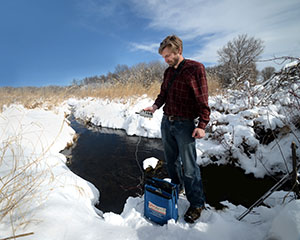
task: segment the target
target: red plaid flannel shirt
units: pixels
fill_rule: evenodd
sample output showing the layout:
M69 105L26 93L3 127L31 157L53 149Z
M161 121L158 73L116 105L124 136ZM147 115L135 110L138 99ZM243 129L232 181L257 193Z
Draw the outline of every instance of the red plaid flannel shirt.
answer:
M165 114L169 116L174 116L187 118L192 119L199 118L199 122L198 127L204 129L208 123L210 114L210 109L208 105L208 91L207 82L204 65L198 62L191 60L186 59L186 60L182 68L176 77L172 85L166 94L168 83L172 77L175 71L174 67L168 67L164 74L164 79L162 84L160 93L154 103L159 109L164 103L165 105L163 109Z

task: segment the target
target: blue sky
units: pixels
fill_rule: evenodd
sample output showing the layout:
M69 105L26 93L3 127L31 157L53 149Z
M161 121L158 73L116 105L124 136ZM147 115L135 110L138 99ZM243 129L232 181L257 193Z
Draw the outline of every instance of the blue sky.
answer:
M299 57L300 49L300 0L253 0L249 1L235 0L191 0L187 1L177 0L117 0L113 1L93 0L0 0L0 86L29 86L70 85L73 79L80 80L86 77L104 74L114 70L118 64L125 64L129 66L142 62L149 62L155 60L162 60L157 51L160 41L169 34L176 34L182 38L184 43L184 57L200 61L207 66L217 63L217 51L229 41L241 34L247 34L264 41L265 49L262 58L266 59L281 56L290 56ZM259 63L259 68L275 63Z

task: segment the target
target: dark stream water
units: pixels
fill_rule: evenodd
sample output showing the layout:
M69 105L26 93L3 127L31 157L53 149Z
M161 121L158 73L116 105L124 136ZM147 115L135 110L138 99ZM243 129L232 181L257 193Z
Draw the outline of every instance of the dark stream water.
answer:
M125 131L93 127L88 128L71 118L71 125L79 135L77 143L72 150L71 154L72 156L69 167L73 172L92 183L100 190L100 204L96 207L105 212L110 212L121 213L127 198L130 196L136 196L142 192L137 186L140 182L141 173L137 164L135 154L138 141L141 140L138 146L138 160L142 166L143 159L153 157L164 160L161 139L155 139L141 138L134 136L127 136ZM267 177L263 179L257 179L251 174L245 175L243 170L232 166L224 166L210 165L205 167L201 167L201 171L207 203L217 208L221 208L220 201L227 200L236 205L240 204L249 207L260 197L275 184L274 179Z

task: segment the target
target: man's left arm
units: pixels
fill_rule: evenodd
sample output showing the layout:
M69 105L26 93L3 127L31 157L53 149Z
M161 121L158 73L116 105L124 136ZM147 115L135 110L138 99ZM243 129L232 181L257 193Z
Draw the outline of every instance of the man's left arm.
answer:
M201 128L197 128L199 127L195 128L192 134L192 138L193 137L197 139L199 139L205 137L205 130Z
M210 111L210 109L208 103L208 88L206 76L205 69L204 65L200 63L198 67L195 75L193 80L191 82L195 97L195 98L197 105L197 113L199 117L199 122L193 133L193 137L197 138L201 138L205 136L205 128L209 121Z

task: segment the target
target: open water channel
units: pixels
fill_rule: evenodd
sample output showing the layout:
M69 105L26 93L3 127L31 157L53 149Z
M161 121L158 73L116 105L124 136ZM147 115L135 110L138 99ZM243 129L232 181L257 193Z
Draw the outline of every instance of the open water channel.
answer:
M96 127L88 127L72 118L71 125L79 135L78 141L71 151L71 159L68 166L74 173L94 184L100 192L100 202L97 207L104 212L108 212L121 213L127 198L130 196L137 196L142 193L138 186L140 182L141 174L136 159L137 145L139 141L137 159L141 166L144 159L151 157L163 160L164 159L161 139L140 138L135 136L128 136L125 131ZM268 177L261 179L257 179L251 174L245 175L243 170L229 165L223 166L213 164L201 168L201 172L206 196L208 204L217 208L221 207L220 202L226 200L236 205L240 204L249 207L260 197L275 184L275 179Z

